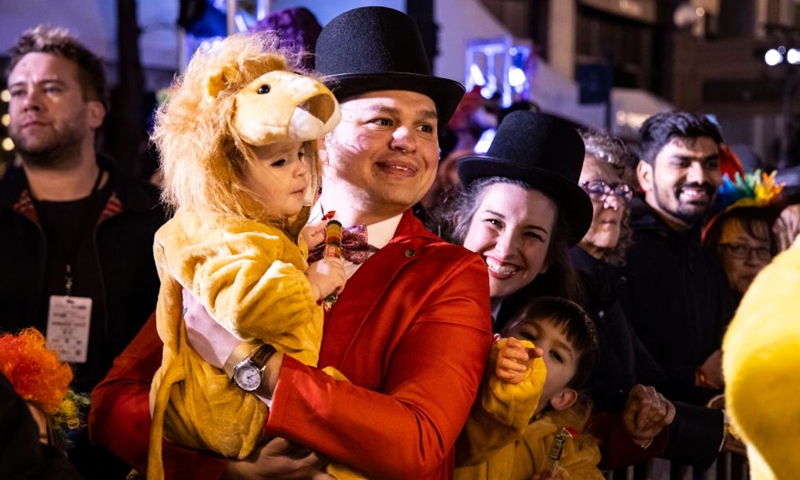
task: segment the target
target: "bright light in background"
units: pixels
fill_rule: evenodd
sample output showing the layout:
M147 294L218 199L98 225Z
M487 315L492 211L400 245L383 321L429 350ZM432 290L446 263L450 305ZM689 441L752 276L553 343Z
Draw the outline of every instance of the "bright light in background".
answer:
M698 17L703 17L705 14L705 10L701 7L697 7L699 8L696 8L695 12Z
M11 97L9 90L5 89L1 92L0 93L0 100L1 100L6 103L10 101Z
M786 58L787 62L793 65L800 64L800 50L796 48L790 48L787 53Z
M477 64L472 64L470 67L470 75L475 85L482 86L486 84L486 80L483 73L480 68Z
M495 136L496 132L495 128L489 128L484 131L473 149L476 154L485 154L488 150Z
M522 69L515 67L511 67L508 74L510 76L508 77L509 83L512 87L517 87L525 84L526 76Z
M777 65L783 61L783 57L781 53L776 49L772 48L765 53L764 58L765 63L769 66L773 66Z
M0 117L0 124L1 122L3 126L9 126L10 122L10 116L9 114L5 114Z
M5 138L2 142L2 146L3 150L8 151L10 151L14 149L14 143L11 138Z

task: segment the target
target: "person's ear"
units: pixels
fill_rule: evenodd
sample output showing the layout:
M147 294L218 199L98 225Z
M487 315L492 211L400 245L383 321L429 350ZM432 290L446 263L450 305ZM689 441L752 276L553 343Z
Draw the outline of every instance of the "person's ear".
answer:
M550 399L550 404L554 409L558 411L567 409L573 406L577 401L579 396L577 391L568 387L566 387L557 394Z
M102 103L98 101L88 101L87 104L87 122L89 126L92 130L96 130L102 125L106 112L106 110Z
M644 191L648 192L653 190L654 166L644 160L640 160L637 166L636 172L639 184Z

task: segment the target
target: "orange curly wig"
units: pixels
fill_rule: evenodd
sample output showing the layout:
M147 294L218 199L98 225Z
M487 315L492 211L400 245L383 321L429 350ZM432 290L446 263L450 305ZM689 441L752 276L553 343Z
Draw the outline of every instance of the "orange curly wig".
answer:
M29 402L34 404L50 415L55 415L59 410L62 401L65 397L73 377L73 373L69 365L60 361L56 353L46 347L45 337L37 330L32 327L21 331L18 335L6 334L0 336L0 370L9 380L19 395Z

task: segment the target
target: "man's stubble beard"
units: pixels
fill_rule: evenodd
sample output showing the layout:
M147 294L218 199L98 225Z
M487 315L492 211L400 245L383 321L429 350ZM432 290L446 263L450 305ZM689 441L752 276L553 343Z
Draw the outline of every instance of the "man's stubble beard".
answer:
M62 133L54 132L47 140L38 142L42 144L35 148L23 137L16 133L10 134L15 146L15 150L26 166L41 169L67 169L80 162L81 145L84 139L77 129L71 128Z

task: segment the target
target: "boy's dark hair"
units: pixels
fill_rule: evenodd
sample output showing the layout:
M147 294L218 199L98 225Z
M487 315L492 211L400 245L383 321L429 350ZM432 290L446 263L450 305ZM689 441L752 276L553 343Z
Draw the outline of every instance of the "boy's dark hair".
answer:
M40 25L34 28L24 31L9 52L10 58L5 73L7 77L20 60L29 53L48 53L64 58L76 64L78 68L80 82L85 100L100 101L108 110L109 102L105 71L101 59L86 48L64 28L47 25Z
M701 137L709 137L718 144L722 143L722 136L718 126L704 115L695 112L685 111L671 111L659 113L648 118L641 127L639 134L641 159L652 165L661 149L674 138L686 139L691 142Z
M599 348L596 330L593 322L589 316L576 302L560 297L540 297L534 299L503 329L502 336L508 336L509 332L521 324L534 320L539 321L548 321L562 330L578 356L574 375L567 386L582 394L585 390L597 364L599 356Z

